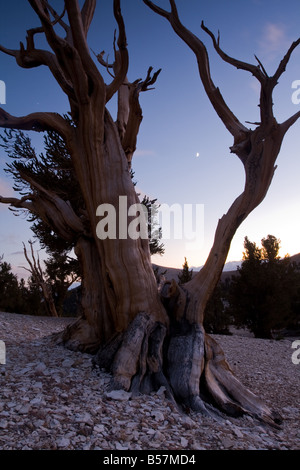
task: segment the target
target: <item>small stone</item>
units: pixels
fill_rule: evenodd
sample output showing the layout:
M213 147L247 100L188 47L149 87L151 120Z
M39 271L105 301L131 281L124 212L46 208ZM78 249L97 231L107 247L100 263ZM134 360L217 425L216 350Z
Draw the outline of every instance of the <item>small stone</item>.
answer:
M182 447L187 447L188 445L188 440L186 438L182 437L181 436L180 442Z
M191 449L194 450L206 450L206 448L200 445L202 444L195 442L191 445Z
M91 416L89 413L85 413L81 415L79 415L76 419L76 421L82 423L90 425L92 425L94 424Z
M42 389L43 387L43 383L41 382L36 382L33 384L33 388L36 389Z
M65 359L62 363L62 367L71 368L74 364L74 360L72 359Z
M70 439L66 438L62 438L58 440L57 445L57 446L61 448L65 448L69 446L70 444Z
M35 372L41 374L42 372L43 374L46 369L48 367L42 362L40 362L35 368Z
M7 420L0 420L0 429L6 429L8 425L8 424Z
M164 439L164 437L162 433L158 430L159 431L156 431L154 435L154 439L160 441L161 443Z
M147 434L151 435L155 435L156 431L156 430L150 428L147 432Z
M122 446L119 442L116 442L116 450L128 450L128 447L126 447Z
M239 428L235 427L233 430L234 434L239 438L243 438L244 435L243 434L240 430Z
M151 415L156 421L163 421L164 419L164 414L162 412L158 411L153 411L152 410Z
M161 396L165 396L166 391L166 387L162 386L157 390L156 395Z
M123 390L114 390L109 392L108 392L104 395L108 398L118 401L126 401L130 399L132 394Z
M95 425L93 430L94 430L95 433L101 433L105 432L105 426L100 424L96 424L98 425Z
M23 405L19 410L19 412L18 410L19 414L28 414L30 410L30 406L28 403L27 405Z
M30 401L30 405L41 405L43 401L43 403L44 403L42 398L40 397L36 397L34 398Z
M230 438L225 436L221 438L221 442L225 449L229 449L229 448L233 447L234 443Z

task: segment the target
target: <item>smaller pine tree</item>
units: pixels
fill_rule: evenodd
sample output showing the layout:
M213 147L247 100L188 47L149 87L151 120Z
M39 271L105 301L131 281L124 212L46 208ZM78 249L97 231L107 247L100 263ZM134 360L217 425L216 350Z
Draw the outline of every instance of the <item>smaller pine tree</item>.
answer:
M185 262L184 262L182 271L178 274L179 284L181 285L191 280L193 275L193 270L191 269L190 271L186 257L185 258Z

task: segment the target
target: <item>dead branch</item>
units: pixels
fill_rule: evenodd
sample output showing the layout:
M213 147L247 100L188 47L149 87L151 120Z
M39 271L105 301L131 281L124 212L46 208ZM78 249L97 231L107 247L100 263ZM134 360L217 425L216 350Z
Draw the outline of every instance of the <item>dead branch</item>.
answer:
M112 97L119 89L125 80L128 72L129 60L127 46L127 41L124 20L121 11L120 0L114 0L114 15L118 25L119 33L117 43L118 51L115 50L115 65L114 70L115 76L112 82L107 86L106 91L106 102L108 102Z
M38 112L30 114L26 116L20 117L13 116L11 115L1 108L0 109L0 127L12 129L25 130L35 131L38 132L42 132L50 130L55 131L62 136L66 140L71 137L71 127L64 118L57 113L47 112Z
M140 93L150 90L150 86L155 83L161 70L160 69L152 75L153 68L149 67L145 80L137 80L133 83L129 84L123 95L123 104L119 99L119 109L126 108L127 112L123 117L118 113L118 127L125 130L122 135L122 146L126 155L129 167L131 169L131 160L136 149L137 137L141 123L143 118L142 111L139 101L139 97Z
M238 142L249 131L237 118L233 113L224 100L219 90L212 81L210 70L209 60L206 48L202 41L190 31L184 27L179 18L175 2L174 0L170 0L171 12L168 12L155 4L149 0L143 0L146 5L158 14L166 18L170 23L173 29L176 33L191 49L195 53L197 60L200 77L207 95L218 115L228 130Z
M85 33L85 36L87 36L88 31L93 18L96 6L96 0L85 0L85 2L82 8L81 12L83 28Z
M31 252L31 260L28 254L25 244L23 242L23 247L24 255L31 269L23 268L30 272L36 284L41 288L43 296L49 311L50 315L54 317L58 317L57 311L55 305L52 293L51 287L45 278L43 271L41 267L39 256L35 256L33 248L33 242L29 241Z
M226 62L232 65L238 69L242 69L251 73L262 83L266 78L263 72L260 67L247 63L231 57L222 50L219 45L219 40L217 40L212 32L205 26L202 20L201 26L202 30L206 32L211 38L215 49L219 56Z

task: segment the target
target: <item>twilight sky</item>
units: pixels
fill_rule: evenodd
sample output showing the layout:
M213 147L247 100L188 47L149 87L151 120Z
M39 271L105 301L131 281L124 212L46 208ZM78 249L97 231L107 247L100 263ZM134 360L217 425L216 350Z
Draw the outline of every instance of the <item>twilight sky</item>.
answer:
M138 189L163 204L198 205L205 211L201 220L203 236L196 249L188 249L187 240L164 240L166 251L164 257L153 257L153 261L165 266L181 267L186 256L190 266L199 266L204 263L211 247L217 223L243 189L244 177L242 165L236 156L230 153L232 138L215 113L206 96L199 78L195 56L175 34L166 20L156 15L145 6L141 0L122 0L122 9L125 20L130 58L129 80L145 77L149 66L162 70L154 89L140 96L144 116L138 140L138 147L133 163ZM269 74L273 74L290 44L300 36L300 4L299 0L204 0L177 0L182 22L205 42L210 56L212 78L232 110L242 122L259 120L259 83L249 74L222 62L213 49L210 38L199 28L202 20L216 35L220 30L221 40L220 45L230 56L256 64L254 53L260 60ZM264 201L243 223L233 239L228 261L241 260L245 235L259 244L261 239L270 233L281 239L281 255L300 253L300 193L299 184L300 162L300 120L291 128L286 136L277 162L278 166L270 189ZM68 103L46 67L27 70L19 68L14 59L0 53L0 79L6 83L6 103L2 107L11 114L22 115L35 111L54 111L62 114L68 112ZM33 237L28 224L22 217L15 217L4 205L0 205L0 252L20 276L26 273L17 267L25 265L22 250L22 241L26 242ZM26 30L40 24L28 2L17 0L1 1L0 44L9 48L18 48L20 42L25 40ZM300 104L292 103L293 82L300 79L300 46L294 52L286 70L274 92L274 107L276 120L280 123L299 110ZM112 0L99 1L89 36L90 49L98 53L104 49L111 59L115 23L112 12ZM12 195L12 181L3 171L7 159L4 150L0 148L0 194L4 196ZM37 151L42 151L42 135L31 134ZM62 0L53 0L52 5L61 11ZM168 7L168 1L156 0L160 6ZM113 115L115 110L113 102L109 107Z

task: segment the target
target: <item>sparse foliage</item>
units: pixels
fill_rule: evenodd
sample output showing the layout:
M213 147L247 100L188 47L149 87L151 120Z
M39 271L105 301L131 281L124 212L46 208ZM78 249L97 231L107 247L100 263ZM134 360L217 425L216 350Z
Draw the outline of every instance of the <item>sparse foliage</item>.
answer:
M10 264L3 260L3 254L0 258L0 309L4 311L18 313L19 305L19 293L17 276L12 273L11 266Z
M191 269L190 271L188 264L187 259L185 256L185 261L183 265L182 271L178 274L179 284L184 284L188 282L192 279L193 275L193 270Z
M290 258L279 259L280 241L274 235L269 235L261 240L262 248L258 248L256 244L246 237L244 244L245 250L242 265L238 269L238 273L232 280L229 297L229 312L234 318L237 326L247 326L256 337L267 338L273 338L273 331L297 325L297 316L299 321L299 311L297 315L295 307L298 303L300 283L300 275L299 266L290 262Z
M204 320L203 324L206 332L212 334L230 334L229 328L231 324L231 318L227 309L226 310L227 296L227 292L224 283L219 282L207 304L205 312Z

